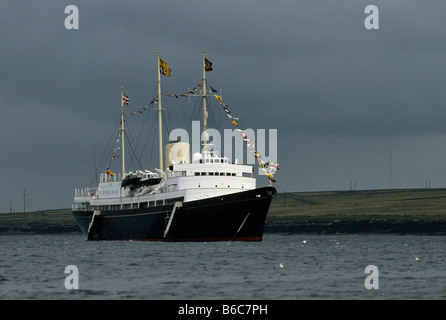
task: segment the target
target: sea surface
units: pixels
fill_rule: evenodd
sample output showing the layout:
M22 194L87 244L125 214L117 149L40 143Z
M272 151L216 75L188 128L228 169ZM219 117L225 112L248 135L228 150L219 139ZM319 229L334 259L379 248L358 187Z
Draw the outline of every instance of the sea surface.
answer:
M174 243L129 241L89 242L81 234L52 235L0 235L0 299L181 299L267 300L276 299L292 300L303 299L446 299L446 236L396 235L349 235L265 234L263 242L204 242ZM371 272L365 268L370 265L374 266ZM77 272L71 267L64 273L67 266L75 266ZM71 289L76 283L78 288Z

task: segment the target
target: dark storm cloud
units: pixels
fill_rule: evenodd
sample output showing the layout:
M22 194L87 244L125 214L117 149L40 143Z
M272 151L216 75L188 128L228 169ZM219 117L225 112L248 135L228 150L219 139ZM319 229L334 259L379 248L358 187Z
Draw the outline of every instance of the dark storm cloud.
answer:
M438 146L445 134L446 71L445 1L294 1L6 1L0 4L0 36L3 44L0 51L1 141L5 153L0 162L4 172L1 193L0 212L9 210L9 200L19 203L24 188L29 189L29 197L34 196L35 209L47 207L70 207L73 188L83 186L93 173L93 145L99 158L118 118L120 87L124 87L136 110L152 99L156 81L156 56L158 49L174 70L172 76L162 81L165 92L181 92L201 82L201 56L203 49L214 64L214 71L208 74L210 83L223 90L224 99L251 128L278 128L279 160L282 165L278 186L279 190L321 190L346 187L350 179L360 179L366 187L388 187L388 152L389 136L393 136L394 161L398 161L398 151L413 159L399 166L401 186L412 186L441 168L439 159L445 159L445 151ZM78 5L80 18L79 30L66 30L64 8L70 4ZM371 3L379 8L380 30L366 30L364 8ZM410 154L410 150L420 149L420 144L427 153L437 153L427 158L424 154ZM173 105L181 113L186 108ZM128 121L142 122L140 118ZM395 184L399 176L394 173Z

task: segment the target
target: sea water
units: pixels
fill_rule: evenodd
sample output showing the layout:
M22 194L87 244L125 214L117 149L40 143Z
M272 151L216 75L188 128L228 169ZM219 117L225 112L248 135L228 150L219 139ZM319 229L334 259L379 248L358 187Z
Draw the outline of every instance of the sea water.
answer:
M98 242L88 241L81 234L37 235L0 235L0 299L195 299L237 299L261 300L282 299L286 300L303 299L446 299L446 236L396 235L336 235L274 234L266 233L262 242L188 242L178 243L123 241Z

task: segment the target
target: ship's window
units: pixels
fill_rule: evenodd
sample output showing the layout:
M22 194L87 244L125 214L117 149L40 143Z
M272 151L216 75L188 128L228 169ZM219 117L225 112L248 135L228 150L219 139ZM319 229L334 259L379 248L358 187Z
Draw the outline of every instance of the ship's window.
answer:
M140 208L144 208L148 207L148 203L147 202L143 202L141 203L140 204Z
M206 175L206 172L201 172L202 177L203 176Z
M199 172L195 172L195 176L199 176L201 174Z
M230 175L235 176L236 176L236 173L233 173Z
M220 172L220 176L224 176L224 172Z
M212 176L215 174L213 172L209 172L209 175Z
M230 173L226 173L226 176L230 176L232 174Z

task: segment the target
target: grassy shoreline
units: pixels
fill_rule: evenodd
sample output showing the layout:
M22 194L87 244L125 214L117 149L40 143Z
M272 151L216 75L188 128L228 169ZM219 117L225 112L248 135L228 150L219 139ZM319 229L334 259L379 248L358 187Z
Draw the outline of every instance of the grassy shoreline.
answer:
M54 233L75 232L80 231L71 213L71 209L55 209L51 210L44 210L33 212L21 212L0 214L0 233L13 233L17 232L40 233Z
M417 219L428 220L446 220L446 188L440 189L394 189L372 190L348 191L304 192L281 193L274 199L268 217L274 220L300 220L304 219L331 220L363 220L392 219L400 221L405 221Z
M446 188L440 189L399 189L305 192L279 193L273 200L265 228L265 232L328 232L332 233L369 232L404 232L446 233ZM5 214L0 214L0 233L22 232L37 233L80 232L71 213L71 209L55 209L33 212Z
M286 193L278 194L271 206L264 232L301 233L325 233L330 234L363 233L425 234L432 235L446 235L446 189L390 189L383 190L338 191L324 192Z

